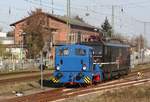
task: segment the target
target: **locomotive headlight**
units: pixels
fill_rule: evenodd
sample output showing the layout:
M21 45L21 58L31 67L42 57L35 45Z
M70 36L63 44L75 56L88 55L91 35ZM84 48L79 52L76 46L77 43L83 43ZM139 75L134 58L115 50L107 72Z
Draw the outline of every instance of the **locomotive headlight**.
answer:
M85 70L87 69L86 65L84 64L82 69Z
M102 64L99 64L99 67L102 67Z
M58 66L57 65L56 70L60 70L60 66Z

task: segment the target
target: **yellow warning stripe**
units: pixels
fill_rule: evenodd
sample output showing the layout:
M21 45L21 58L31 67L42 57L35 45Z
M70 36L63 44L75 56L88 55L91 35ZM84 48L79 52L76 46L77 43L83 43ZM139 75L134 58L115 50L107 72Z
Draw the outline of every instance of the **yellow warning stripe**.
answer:
M84 79L84 82L87 83L88 83L88 81Z
M88 76L84 78L84 82L87 83L91 83L91 80Z
M56 78L52 78L52 81L56 80L54 79Z
M59 79L54 78L56 77L52 77L49 79L53 81L51 82L58 83L59 81Z
M85 77L89 80L91 79L89 77Z
M89 80L85 79L83 80L87 83L91 82Z
M55 78L52 78L53 83L55 80Z
M55 82L58 83L60 81L58 80Z
M89 84L90 80L87 79L89 78L85 78L85 80L87 80Z
M52 78L52 80L54 83L58 83L60 81L58 79L54 78Z
M56 83L56 80L54 79L53 78L53 82Z

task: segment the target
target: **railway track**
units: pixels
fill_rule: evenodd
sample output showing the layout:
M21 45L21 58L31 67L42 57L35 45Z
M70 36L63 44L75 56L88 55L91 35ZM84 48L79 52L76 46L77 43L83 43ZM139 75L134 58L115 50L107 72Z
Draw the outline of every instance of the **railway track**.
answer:
M14 75L10 74L12 75L7 74L9 75L6 74L0 75L0 85L4 85L16 82L20 82L29 81L39 80L40 78L40 72L38 71L34 71L32 72L24 73L12 74ZM48 71L43 72L44 74L43 73L44 77L44 78L48 78L50 76L50 72Z
M40 72L38 71L31 71L23 73L12 74L8 75L10 74L0 74L0 85L11 83L17 82L30 81L38 80L40 77ZM134 71L128 74L130 75L124 77L134 76L138 74L136 73L139 72L139 71L143 73L148 72L150 72L150 69L148 68L144 69L139 69L138 71ZM44 78L48 78L50 76L50 72L49 71L45 71L44 74Z
M149 75L150 71L146 70L145 72L143 71L144 75L145 74L147 73L147 77L146 75L143 79L139 80L136 79L136 75L133 73L128 75L130 76L123 78L122 78L118 80L111 81L104 83L99 84L95 86L93 85L87 87L74 89L74 88L69 89L67 88L61 88L53 90L41 92L41 93L34 94L21 97L17 97L9 100L10 99L6 100L2 100L2 102L42 102L57 101L66 100L64 99L76 96L83 96L89 94L100 92L101 92L105 90L109 90L117 88L127 87L141 84L148 83L150 82L150 77ZM135 73L137 73L136 71ZM129 79L131 80L128 80Z
M14 72L10 72L2 73L1 71L0 76L0 77L7 76L19 75L24 74L36 73L37 72L38 73L40 71L36 70L29 70L25 71L20 71L20 72L18 71Z
M92 87L85 88L73 89L67 89L63 88L56 90L49 91L43 92L37 94L25 96L16 98L9 100L4 100L1 102L44 102L65 100L67 98L73 97L76 96L82 96L91 94L101 92L105 90L109 90L117 88L129 87L130 86L142 84L149 82L150 82L150 78L148 78L144 79L135 81L122 82L118 83L113 83L110 85L100 85Z

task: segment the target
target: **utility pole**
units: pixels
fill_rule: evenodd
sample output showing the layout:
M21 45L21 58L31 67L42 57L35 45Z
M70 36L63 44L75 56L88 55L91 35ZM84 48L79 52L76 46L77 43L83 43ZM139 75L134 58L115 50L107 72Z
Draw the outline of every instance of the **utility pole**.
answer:
M111 20L112 26L112 32L111 37L114 33L114 11L115 7L116 6L112 5L112 22Z
M144 32L143 36L144 40L143 38L144 42L143 40L143 46L145 50L145 42L146 44L145 40L146 32L146 28L147 22L143 22L144 24Z
M40 0L40 5L42 9L42 0Z
M41 76L41 89L43 89L43 53L41 52L40 64Z
M54 14L53 6L54 4L53 0L51 1L52 7L52 14Z
M70 0L67 0L67 41L68 43L71 42L69 38L70 36Z

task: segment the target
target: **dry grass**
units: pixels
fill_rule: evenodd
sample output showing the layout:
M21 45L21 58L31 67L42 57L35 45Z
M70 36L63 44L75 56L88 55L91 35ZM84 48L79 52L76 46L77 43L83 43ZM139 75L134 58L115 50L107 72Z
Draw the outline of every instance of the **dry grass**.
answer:
M95 94L82 97L78 97L71 99L66 100L63 102L150 102L150 85L148 84L146 85L144 85L132 87L120 89L116 89L111 91L107 91L102 93Z
M17 91L22 92L28 90L32 90L38 88L40 88L40 86L38 82L23 82L19 83L15 83L11 84L13 83L2 86L0 86L0 96L6 94L11 94L13 90L14 91Z
M141 69L145 69L150 68L150 64L149 63L147 64L140 65L134 66L136 67L132 69L132 71L136 71Z

